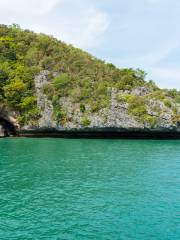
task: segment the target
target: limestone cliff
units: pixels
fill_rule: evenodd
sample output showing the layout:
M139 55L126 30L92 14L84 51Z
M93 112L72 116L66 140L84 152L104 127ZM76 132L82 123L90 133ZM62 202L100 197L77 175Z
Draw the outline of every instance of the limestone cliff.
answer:
M180 126L179 121L174 121L173 118L174 115L173 108L177 107L177 114L180 114L180 105L176 103L173 103L172 99L168 99L174 104L169 108L163 101L158 100L155 98L147 98L146 105L147 103L147 110L148 116L152 117L152 119L155 119L154 122L149 121L149 119L141 121L137 119L137 117L130 114L129 110L129 106L128 102L118 100L118 96L134 96L140 98L144 98L151 94L151 93L147 88L143 87L139 87L135 88L131 91L125 91L119 90L119 91L115 88L110 88L107 90L110 98L110 103L108 107L100 109L98 112L92 113L89 105L87 104L85 105L85 109L82 113L80 106L80 103L74 103L72 98L68 96L60 98L58 103L61 108L66 114L66 121L62 123L55 121L53 111L53 105L44 92L43 94L43 87L47 85L52 80L48 80L49 71L43 71L34 78L36 90L37 100L37 104L39 109L41 113L41 116L36 126L29 125L22 129L30 130L41 129L53 129L58 131L71 130L79 130L81 131L85 129L94 130L112 129L117 130L117 129L132 130L143 130L180 131ZM83 122L82 119L86 119L87 122Z

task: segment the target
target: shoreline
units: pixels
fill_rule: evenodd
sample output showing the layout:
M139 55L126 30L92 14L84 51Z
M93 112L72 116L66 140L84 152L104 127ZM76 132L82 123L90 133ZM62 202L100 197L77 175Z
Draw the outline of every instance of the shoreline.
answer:
M22 130L18 132L17 133L17 137L32 137L43 138L47 137L52 138L77 138L98 139L155 139L168 140L179 139L180 141L180 131L176 130L158 129L150 129L152 130L146 129L142 130L138 129L126 130L128 129L115 129L111 128L109 129L99 129L91 130L93 129L73 130L62 130L60 131L52 129L48 129L28 130Z

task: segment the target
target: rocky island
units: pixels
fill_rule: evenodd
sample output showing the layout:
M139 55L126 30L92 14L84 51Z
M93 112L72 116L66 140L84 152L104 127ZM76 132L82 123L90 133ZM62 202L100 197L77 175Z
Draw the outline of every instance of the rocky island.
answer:
M85 137L108 137L131 138L180 138L180 92L174 89L161 89L152 81L145 81L146 73L139 69L122 69L118 68L113 65L100 60L81 50L57 40L51 36L43 34L37 34L28 30L23 30L17 25L8 26L4 25L0 25L0 137L9 136L62 136Z

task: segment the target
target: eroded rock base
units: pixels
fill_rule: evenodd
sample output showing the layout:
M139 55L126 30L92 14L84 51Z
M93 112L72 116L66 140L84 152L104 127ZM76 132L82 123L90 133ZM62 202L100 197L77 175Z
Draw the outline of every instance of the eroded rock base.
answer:
M135 130L115 129L111 129L91 130L84 130L62 131L58 131L51 129L53 130L48 130L28 131L21 131L18 136L25 137L35 137L40 138L44 137L61 138L78 138L99 139L159 139L163 140L172 139L180 139L180 131L176 131L170 130L172 131L154 130L142 130L144 131L139 130Z

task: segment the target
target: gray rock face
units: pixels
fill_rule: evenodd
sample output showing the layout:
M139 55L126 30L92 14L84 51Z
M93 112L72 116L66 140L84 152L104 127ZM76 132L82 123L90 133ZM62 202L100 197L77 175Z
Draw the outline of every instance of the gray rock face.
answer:
M134 89L133 89L131 93L132 95L139 96L144 96L148 94L149 92L149 90L147 88L143 87L139 87Z
M85 116L87 117L90 122L90 124L88 127L93 129L100 128L144 128L143 124L139 123L131 116L129 116L128 111L128 105L126 104L119 104L116 99L117 94L117 90L115 89L109 89L110 98L111 98L110 102L110 106L107 108L102 109L97 113L92 113L90 112L90 108L87 104L86 107L86 112ZM84 114L80 112L80 104L76 103L72 103L70 98L66 97L64 97L60 99L60 104L65 112L66 112L68 119L70 119L64 126L65 129L83 129L84 127L81 123L81 119L83 118Z
M126 103L118 103L116 99L117 97L118 92L116 89L112 88L113 89L109 89L109 93L111 97L110 102L110 107L107 109L102 110L102 111L104 115L107 119L106 124L105 122L106 127L110 127L125 128L144 128L143 124L139 123L131 116L129 116L128 111L128 104Z
M159 101L160 100L150 99L148 105L148 114L152 116L157 117L158 121L157 120L156 128L163 128L172 129L178 127L172 121L172 117L173 113L172 109L166 107L163 102Z
M52 128L56 127L56 123L53 120L53 107L51 101L48 100L47 96L43 93L43 89L44 85L48 83L48 76L49 72L47 71L41 71L41 73L37 76L36 76L34 80L35 84L37 100L37 105L40 110L41 114L41 117L39 121L39 127L42 128Z

